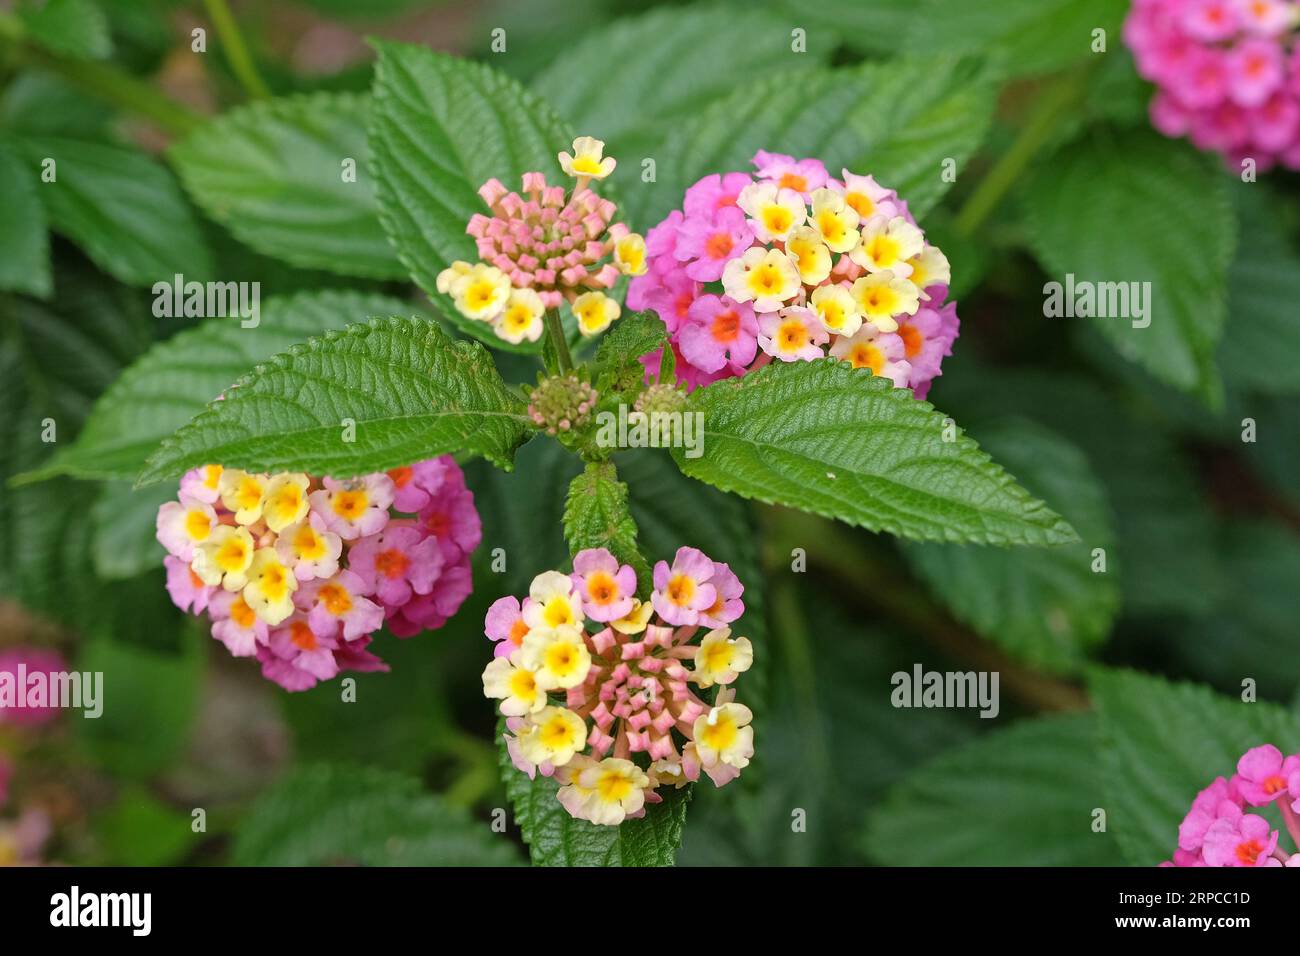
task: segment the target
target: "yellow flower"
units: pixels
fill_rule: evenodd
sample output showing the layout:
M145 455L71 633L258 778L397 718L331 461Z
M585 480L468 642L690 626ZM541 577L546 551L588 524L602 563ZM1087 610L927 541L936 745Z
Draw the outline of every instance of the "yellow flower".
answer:
M628 634L636 634L644 632L654 611L652 603L648 601L644 602L634 599L633 609L623 617L614 621L610 622L610 626L621 633Z
M819 286L813 291L809 304L828 333L834 335L853 335L862 324L862 310L847 288L837 284Z
M589 337L604 331L615 320L619 317L621 310L619 304L600 291L591 291L578 296L573 302L572 308L578 322L579 329L582 335Z
M574 712L560 706L547 706L534 714L530 719L530 724L517 734L520 752L528 762L536 764L549 763L555 766L565 766L586 744L587 729L584 719Z
M254 475L240 470L226 469L222 474L219 484L219 496L224 507L228 510L234 512L236 523L243 525L250 525L261 519L268 477L264 475Z
M520 665L534 672L538 685L546 690L567 689L582 683L591 668L591 658L581 630L573 626L563 626L556 628L532 628L524 639L518 655Z
M496 657L488 664L481 677L486 698L501 700L500 712L507 717L520 717L540 710L546 706L546 692L538 685L534 674L529 670L518 665L514 660L504 657Z
M884 216L873 216L862 224L860 232L860 242L850 252L850 259L871 273L891 271L897 276L905 278L910 274L911 268L907 261L922 252L924 244L922 231L899 215L887 220Z
M807 209L800 194L790 189L781 189L774 183L754 183L744 188L737 198L737 204L748 216L756 236L761 242L786 241L794 230L805 223L807 216Z
M778 310L801 290L802 284L796 263L789 255L777 249L766 249L757 246L747 250L741 257L730 260L723 269L722 282L727 295L739 303L752 301L755 312L770 312Z
M801 281L808 285L817 285L829 277L832 264L830 251L823 241L818 230L809 226L802 226L792 232L786 244L787 254L795 261Z
M248 582L241 593L245 601L261 619L271 626L278 625L293 613L294 607L292 597L299 585L293 571L284 564L274 548L265 547L256 550L248 571Z
M716 683L725 685L734 681L740 673L747 671L753 663L752 643L746 638L730 638L730 628L724 627L708 632L697 648L694 660L693 679L703 689Z
M947 285L952 281L949 261L938 247L926 245L920 253L907 261L911 269L908 279L918 288L920 298L928 301L930 297L924 291L926 287L936 285Z
M575 138L572 145L573 153L561 152L557 157L560 165L565 173L580 180L589 179L602 180L612 173L616 166L616 160L611 157L603 157L604 142L588 136Z
M830 250L835 253L847 253L859 243L858 225L860 221L859 212L845 202L844 196L835 190L823 188L813 191L811 204L812 208L811 225L819 234Z
M909 280L896 277L891 271L884 271L865 276L856 280L851 289L851 294L861 309L865 318L883 332L895 332L899 325L894 317L900 314L915 314L919 305L918 290Z
M309 480L307 475L289 473L274 476L267 485L264 497L263 514L268 528L278 534L290 525L301 521L305 518L309 508L308 493Z
M716 706L696 720L693 729L695 748L701 763L706 768L721 763L738 770L746 767L753 752L753 729L749 725L752 720L752 711L743 705L732 702Z
M638 276L644 274L647 270L645 239L640 234L634 233L629 233L616 241L614 245L614 262L620 273L629 276Z
M582 608L581 599L569 576L556 571L548 571L536 576L530 585L529 596L522 613L526 624L531 628L557 628L565 625L580 628L585 618Z
M253 560L255 547L252 536L246 528L220 524L203 543L196 547L192 568L195 574L208 586L220 585L227 591L240 591L247 582L247 572Z
M494 266L478 263L471 265L458 261L438 275L436 284L438 289L450 295L457 310L467 318L482 321L491 321L505 306L512 288L509 278L504 272Z
M494 329L499 337L516 345L525 340L534 342L541 337L544 328L542 319L545 308L539 295L531 288L513 289L505 307L493 322Z
M644 808L645 789L649 784L649 777L630 760L618 758L606 758L593 766L589 766L576 776L575 785L588 792L582 807L589 821L599 825L617 825Z

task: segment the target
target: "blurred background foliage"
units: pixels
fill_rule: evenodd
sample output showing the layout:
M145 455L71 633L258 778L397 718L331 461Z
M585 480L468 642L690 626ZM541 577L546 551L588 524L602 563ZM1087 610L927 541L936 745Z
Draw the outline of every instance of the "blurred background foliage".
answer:
M63 449L123 368L194 320L153 318L147 287L174 273L261 282L264 297L327 288L416 299L377 227L372 200L322 194L310 173L364 151L372 35L483 59L547 98L575 129L606 139L624 165L616 184L635 227L652 226L699 174L745 166L756 145L847 162L899 189L951 260L964 328L930 398L1080 531L1083 544L1049 551L909 544L746 503L685 479L660 454L630 453L619 464L649 558L697 543L741 573L759 659L746 693L757 714L758 759L734 786L695 788L679 864L1153 864L1172 853L1177 823L1194 793L1258 741L1300 748L1300 646L1294 589L1300 577L1300 259L1296 176L1279 172L1245 184L1214 160L1148 130L1147 96L1119 39L1124 0L842 0L657 4L627 0L311 0L233 4L246 62L216 25L227 4L173 0L50 0L0 4L0 171L6 192L0 238L0 479L0 646L47 645L107 677L108 706L97 722L70 713L41 731L0 726L0 750L15 766L0 842L32 811L52 824L42 859L106 864L517 863L527 859L512 823L502 838L489 825L507 804L478 675L488 655L480 624L488 603L566 559L559 515L576 463L542 440L525 446L511 475L474 461L467 470L486 527L471 600L445 629L404 641L381 636L391 674L357 674L357 702L342 703L337 682L289 696L231 658L166 599L152 515L167 491L84 477L9 484L48 460L40 422L54 418ZM1156 320L1145 336L1118 322L1043 318L1043 283L1066 273L1154 283ZM890 676L920 663L928 670L999 670L1002 713L893 708ZM42 190L30 170L53 148L81 165L76 197ZM341 217L337 236L280 235L277 221L322 201ZM329 122L315 124L295 100L202 125L257 94L327 96ZM531 379L531 360L500 354L507 379ZM657 158L658 184L635 181L639 156ZM208 27L208 54L191 53L193 28ZM487 566L493 547L509 556L504 576ZM807 53L791 54L793 29L806 30ZM1094 29L1107 31L1104 56L1089 49ZM1242 703L1243 680L1255 683L1259 702ZM954 184L939 175L945 158L960 170ZM1106 549L1106 572L1093 572L1094 548Z

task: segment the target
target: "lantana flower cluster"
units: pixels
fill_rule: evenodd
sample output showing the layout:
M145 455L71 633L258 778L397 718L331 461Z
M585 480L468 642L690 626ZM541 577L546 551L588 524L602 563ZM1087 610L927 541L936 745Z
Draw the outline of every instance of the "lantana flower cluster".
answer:
M1275 746L1266 744L1249 749L1238 761L1236 773L1230 778L1219 777L1198 794L1179 828L1177 848L1171 860L1161 866L1262 867L1300 867L1300 811L1300 754L1285 755ZM1276 808L1295 847L1290 852L1280 845L1279 833L1265 816L1251 811L1271 806Z
M923 399L959 332L955 303L946 302L951 271L946 256L926 239L902 199L869 177L842 170L842 179L833 179L822 162L760 151L752 159L757 173L735 172L705 176L686 191L683 205L646 234L647 273L633 280L626 295L629 308L655 311L666 325L678 375L689 388L750 371L775 359L787 362L833 356L886 377ZM662 352L644 358L649 370L658 369Z
M730 568L694 548L682 547L671 564L660 560L653 569L653 590L648 601L637 600L637 573L605 549L583 550L574 557L572 574L549 570L535 577L526 598L502 597L488 609L485 634L496 643L494 658L482 675L485 696L498 700L508 729L506 744L515 766L533 778L538 772L559 781L558 800L572 816L605 826L643 815L646 804L660 802L659 787L681 787L706 775L719 787L736 778L753 756L752 712L734 700L733 682L752 665L753 647L746 637L732 636L732 624L744 613L743 586ZM714 688L712 702L699 695Z
M1260 171L1279 163L1300 170L1300 4L1292 0L1135 0L1124 26L1124 38L1134 55L1138 72L1159 88L1150 106L1152 124L1170 138L1187 136L1198 148L1221 153L1239 171L1243 159L1252 158Z
M211 464L188 472L180 482L179 500L162 504L157 517L157 538L169 553L164 560L169 594L180 609L211 618L213 634L235 657L256 657L264 676L290 691L304 690L343 671L387 671L387 665L367 648L382 625L400 638L443 626L472 591L470 556L481 540L481 522L461 469L449 455L347 480L296 473L255 474Z
M475 239L480 262L457 261L440 273L435 284L439 292L450 296L457 311L468 319L489 323L500 338L515 344L540 339L544 329L543 313L569 301L582 334L589 337L606 329L620 314L620 305L606 293L622 275L639 275L646 270L644 238L614 220L617 208L611 200L598 196L589 186L613 173L617 161L603 155L604 143L591 137L579 137L573 141L573 151L557 154L563 171L576 180L572 190L548 184L542 172L523 173L521 192L510 192L497 178L489 179L478 191L491 214L476 213L469 221L466 232Z

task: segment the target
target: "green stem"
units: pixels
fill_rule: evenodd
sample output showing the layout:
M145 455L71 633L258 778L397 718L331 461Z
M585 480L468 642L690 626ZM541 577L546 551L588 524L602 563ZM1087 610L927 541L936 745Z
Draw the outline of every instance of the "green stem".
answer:
M1001 202L1006 194L1021 177L1035 156L1050 139L1060 118L1073 112L1086 92L1093 67L1089 66L1062 74L1041 93L1024 125L1010 147L977 185L955 217L954 227L958 234L967 237L971 237Z
M560 373L566 374L572 370L573 363L566 339L560 314L559 309L548 309L545 314L545 325L548 336L555 351Z
M236 21L230 10L226 0L204 0L205 7L221 42L227 61L249 98L260 99L270 97L270 91L258 72Z

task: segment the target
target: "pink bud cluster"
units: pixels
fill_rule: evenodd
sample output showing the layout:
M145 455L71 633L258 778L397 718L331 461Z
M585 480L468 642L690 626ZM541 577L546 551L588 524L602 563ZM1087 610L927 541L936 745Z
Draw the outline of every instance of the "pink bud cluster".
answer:
M1249 749L1238 761L1236 773L1230 778L1219 777L1198 794L1179 828L1178 845L1171 860L1160 866L1261 867L1300 867L1300 852L1286 850L1279 846L1279 834L1265 816L1248 811L1272 805L1276 807L1295 847L1300 849L1300 754L1283 755L1277 747L1266 744Z
M843 171L843 179L832 178L821 161L759 151L753 161L757 173L735 172L705 176L686 191L682 209L675 210L646 234L647 272L633 279L627 294L628 308L654 311L666 325L678 375L689 389L753 370L772 361L806 360L831 355L865 367L924 398L959 332L955 303L948 302L949 266L941 251L926 242L904 200L869 177ZM642 357L649 371L658 373L661 351Z
M193 470L181 480L179 498L160 507L156 535L166 549L167 590L178 608L210 618L212 635L236 657L256 657L266 678L291 691L305 690L344 671L388 671L388 666L368 648L382 626L401 638L441 627L472 591L470 556L481 540L481 522L462 471L450 455L344 481L298 474L253 474L212 465Z
M583 291L610 289L621 274L613 262L603 261L611 254L617 240L629 234L626 225L612 222L617 206L585 186L568 194L564 186L548 185L542 172L529 172L522 175L522 194L509 191L498 179L489 179L478 192L490 208L491 216L477 213L470 218L466 232L475 239L480 260L503 271L515 288L536 290L546 308L557 308L564 299L571 301Z
M1280 162L1289 169L1300 169L1300 45L1297 41L1300 6L1295 0L1135 0L1124 26L1124 38L1134 55L1139 73L1159 88L1149 107L1154 127L1169 137L1187 136L1199 149L1222 153L1236 171L1244 160L1253 159L1258 169L1265 170Z
M507 723L506 745L516 767L532 777L539 773L559 780L558 800L575 817L610 826L643 814L645 805L661 801L660 786L682 787L706 775L719 787L736 778L753 754L752 712L736 702L730 684L752 664L753 649L747 638L731 638L731 624L744 613L743 586L729 567L692 548L680 548L671 564L661 561L654 567L654 588L648 601L637 600L637 574L604 549L588 549L575 555L573 574L549 571L535 578L527 598L503 597L490 606L485 634L497 643L494 659L483 674L485 695L498 699ZM711 702L700 694L716 686Z

